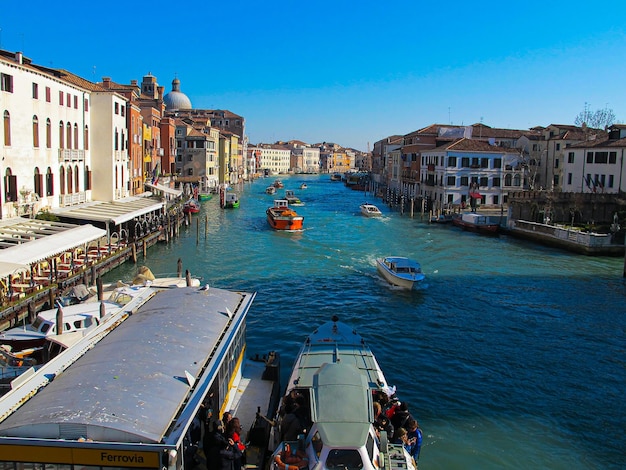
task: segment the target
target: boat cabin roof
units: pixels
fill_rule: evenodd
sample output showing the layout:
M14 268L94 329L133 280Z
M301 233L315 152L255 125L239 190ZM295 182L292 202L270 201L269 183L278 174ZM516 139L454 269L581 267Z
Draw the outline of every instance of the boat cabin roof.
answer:
M353 364L335 363L325 363L314 375L314 382L311 411L311 417L320 432L323 442L333 446L343 447L360 446L365 442L369 429L369 424L374 420L371 396L365 376Z
M384 257L384 261L391 264L394 264L396 268L418 268L420 267L419 263L415 261L405 257L389 256L391 257Z
M278 200L274 200L274 208L288 207L289 205L287 200L285 199L276 199Z

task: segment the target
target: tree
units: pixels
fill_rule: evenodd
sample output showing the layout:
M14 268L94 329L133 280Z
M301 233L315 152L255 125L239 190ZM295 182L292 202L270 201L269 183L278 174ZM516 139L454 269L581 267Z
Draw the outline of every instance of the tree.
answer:
M590 111L586 102L584 111L580 112L573 122L578 126L586 125L588 128L599 129L605 129L615 123L616 118L613 110L606 107L603 109L599 109L595 111Z

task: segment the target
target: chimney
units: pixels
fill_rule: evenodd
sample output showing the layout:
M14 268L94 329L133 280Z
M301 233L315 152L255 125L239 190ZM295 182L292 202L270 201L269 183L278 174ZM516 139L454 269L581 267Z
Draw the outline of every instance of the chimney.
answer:
M15 59L17 64L23 64L23 56L22 52L16 52L15 55Z
M102 86L105 88L110 89L111 87L111 78L109 77L103 77L103 81Z
M138 80L134 79L133 80L132 79L130 83L131 85L132 86L137 87L138 85Z
M157 87L158 91L158 94L157 99L163 99L164 95L164 86L159 86Z

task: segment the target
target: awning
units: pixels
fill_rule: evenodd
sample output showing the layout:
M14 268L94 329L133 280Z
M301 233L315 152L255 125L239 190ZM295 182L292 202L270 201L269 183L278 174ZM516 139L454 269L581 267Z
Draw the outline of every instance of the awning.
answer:
M27 271L30 269L28 265L9 262L0 261L0 278L4 278L17 273L21 271Z
M180 196L182 194L182 190L178 190L162 185L157 184L145 183L145 186L151 189L163 192L163 193L172 195L176 197Z
M149 213L162 210L164 206L162 202L149 198L130 197L110 202L97 202L87 203L83 205L64 209L54 209L50 211L58 216L82 220L86 220L109 223L110 222L117 225Z
M0 263L15 263L25 265L29 265L49 258L71 250L95 240L106 236L106 231L90 225L82 225L69 228L60 232L29 241L7 248L0 250Z

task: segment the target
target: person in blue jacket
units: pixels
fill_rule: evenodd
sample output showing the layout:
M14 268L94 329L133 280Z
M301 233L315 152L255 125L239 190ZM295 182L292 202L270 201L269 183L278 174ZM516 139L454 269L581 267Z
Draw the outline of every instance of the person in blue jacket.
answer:
M420 430L419 424L413 417L409 417L405 424L407 431L407 439L409 448L407 449L416 462L418 461L422 443L423 438L421 428Z

